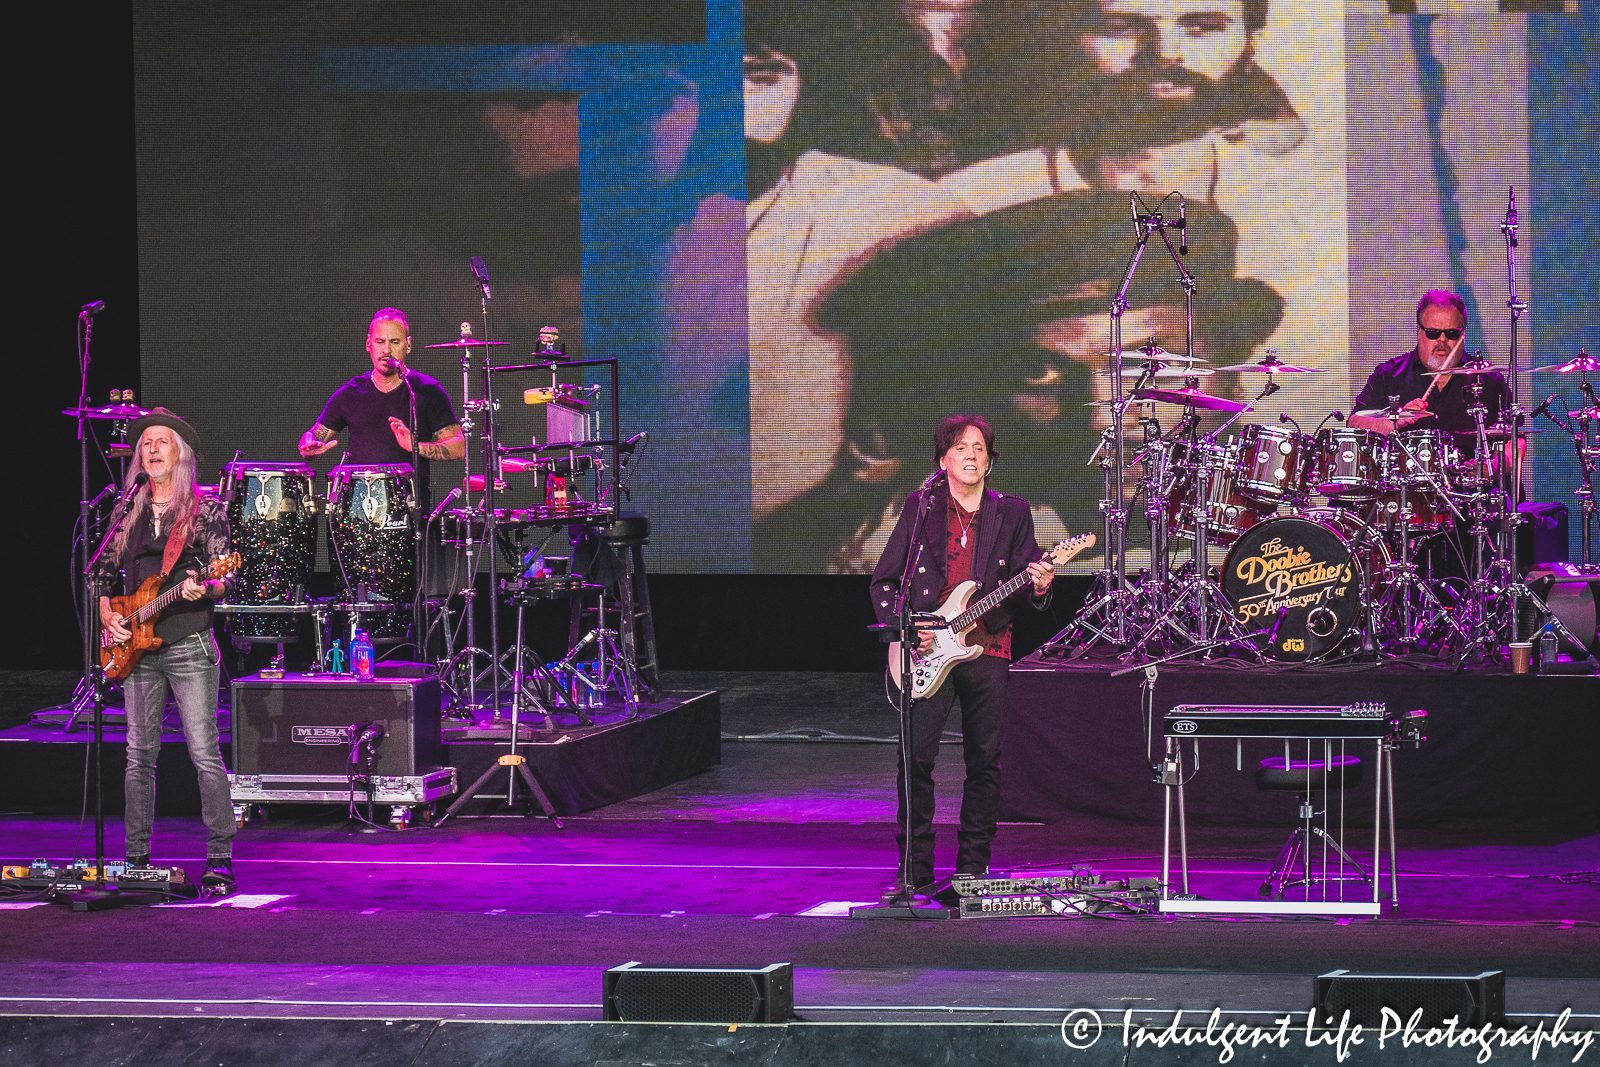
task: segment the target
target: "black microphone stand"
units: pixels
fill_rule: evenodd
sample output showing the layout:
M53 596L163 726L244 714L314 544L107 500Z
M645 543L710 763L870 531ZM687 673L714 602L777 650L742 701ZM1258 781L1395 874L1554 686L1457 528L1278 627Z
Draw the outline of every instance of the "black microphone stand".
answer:
M883 641L899 641L900 677L898 704L901 791L899 817L903 844L898 865L896 889L878 904L851 908L849 917L865 919L942 919L951 917L952 911L932 901L917 902L911 866L913 846L911 800L912 735L911 722L913 699L912 652L922 630L948 624L942 617L911 612L911 578L924 550L922 531L937 478L925 482L919 501L916 520L912 528L913 545L908 547L895 605L896 623L869 626Z
M430 495L423 490L430 482L422 477L417 397L411 378L411 369L402 363L400 370L409 398L409 423L413 505L409 510L409 522L413 539L416 581L413 603L413 656L419 662L426 662L427 616L426 608L429 590L429 565L426 538L426 518L431 508Z
M90 743L90 761L93 767L95 816L95 886L84 882L82 888L70 897L73 911L97 911L132 902L120 896L118 887L108 882L105 872L105 836L103 752L104 706L103 681L96 654L99 650L99 585L93 573L101 558L117 536L127 518L133 498L143 483L138 483L133 492L120 499L98 548L85 561L81 573L84 592L84 671L90 687L93 717L93 734ZM87 526L82 549L87 553ZM82 504L86 515L86 493Z

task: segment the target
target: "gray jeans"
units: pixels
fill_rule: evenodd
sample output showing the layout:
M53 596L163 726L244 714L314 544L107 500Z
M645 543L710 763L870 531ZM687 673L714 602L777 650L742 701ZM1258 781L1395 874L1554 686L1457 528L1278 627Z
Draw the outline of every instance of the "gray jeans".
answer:
M230 857L235 827L226 772L221 758L216 720L218 683L221 654L212 632L205 631L143 656L123 684L127 718L127 761L125 777L125 821L126 855L148 856L154 816L156 764L161 742L161 725L169 684L177 700L189 755L198 775L203 821L208 831L207 858Z

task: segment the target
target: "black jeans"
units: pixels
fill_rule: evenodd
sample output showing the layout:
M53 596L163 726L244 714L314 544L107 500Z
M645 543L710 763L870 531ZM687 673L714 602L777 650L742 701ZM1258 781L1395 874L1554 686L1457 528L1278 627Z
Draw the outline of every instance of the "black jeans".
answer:
M933 772L943 732L955 700L960 699L964 758L966 770L959 823L956 871L978 873L988 868L1000 801L1000 753L1003 729L1003 708L1010 661L986 654L957 665L942 687L931 697L913 703L911 717L911 883L917 887L933 882L935 838L933 823L935 804ZM904 816L906 797L906 762L902 755L898 762L897 840L903 862L905 853Z

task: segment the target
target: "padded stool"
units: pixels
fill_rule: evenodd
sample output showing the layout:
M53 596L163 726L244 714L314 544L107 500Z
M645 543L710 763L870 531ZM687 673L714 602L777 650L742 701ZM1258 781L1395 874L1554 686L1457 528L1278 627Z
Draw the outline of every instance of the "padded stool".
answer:
M1323 827L1315 824L1316 817L1327 813L1315 811L1317 795L1359 786L1363 777L1363 763L1356 756L1335 754L1326 759L1296 760L1284 756L1262 759L1255 776L1257 788L1262 790L1298 792L1300 796L1299 812L1300 824L1295 827L1281 849L1274 867L1257 890L1260 898L1282 899L1285 890L1335 880L1312 877L1310 847L1314 836L1319 837L1359 871L1362 880L1367 881L1366 872ZM1300 867L1300 878L1293 878L1297 862Z

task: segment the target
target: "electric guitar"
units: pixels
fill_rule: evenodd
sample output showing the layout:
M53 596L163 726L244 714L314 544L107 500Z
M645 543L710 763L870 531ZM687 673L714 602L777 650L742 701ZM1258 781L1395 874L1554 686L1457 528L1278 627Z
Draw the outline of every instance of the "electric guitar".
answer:
M970 607L968 601L977 588L977 583L969 580L956 586L942 605L933 612L947 620L950 625L931 630L935 643L925 654L913 645L911 660L912 679L911 694L914 699L923 699L932 695L940 688L956 665L983 655L983 645L965 645L964 638L982 616L998 606L1032 580L1028 572L1024 569ZM1090 533L1059 542L1044 558L1055 567L1062 566L1096 543L1096 534ZM898 688L901 684L901 651L899 642L892 642L889 648L889 669L891 678Z
M129 638L115 645L103 646L101 650L102 671L108 679L119 680L126 678L145 652L161 647L163 640L154 634L154 627L162 612L180 597L183 586L181 582L162 593L161 587L169 576L158 573L146 579L131 595L111 598L111 610L122 617L131 632ZM196 580L222 579L240 566L243 558L236 552L212 562Z

